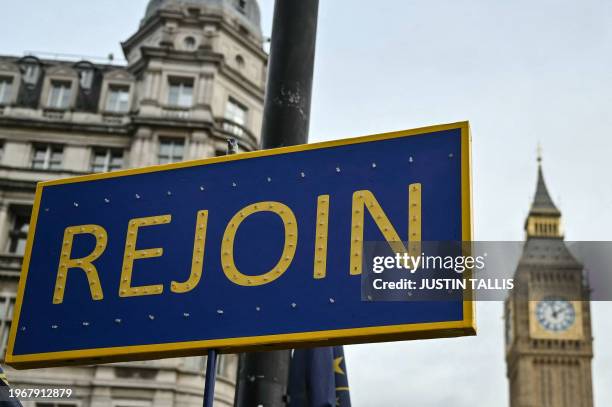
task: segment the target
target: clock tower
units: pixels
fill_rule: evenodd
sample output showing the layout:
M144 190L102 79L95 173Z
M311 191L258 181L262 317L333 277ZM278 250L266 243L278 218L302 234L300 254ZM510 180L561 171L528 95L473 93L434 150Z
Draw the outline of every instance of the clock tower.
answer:
M593 407L591 363L593 355L589 295L589 289L585 281L582 266L572 255L564 242L561 221L561 214L551 199L544 181L541 165L541 158L538 158L538 176L535 197L525 224L526 239L521 257L515 273L515 288L505 302L507 376L510 384L510 407Z

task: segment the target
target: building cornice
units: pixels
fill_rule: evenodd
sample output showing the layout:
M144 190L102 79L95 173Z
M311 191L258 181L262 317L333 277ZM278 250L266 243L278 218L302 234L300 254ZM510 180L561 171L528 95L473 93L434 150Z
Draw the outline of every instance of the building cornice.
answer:
M34 192L36 188L37 181L33 181L19 180L4 178L0 178L0 189L5 190L17 191L21 191ZM0 169L9 169L14 170L14 168L4 166L0 166ZM19 170L23 170L21 167Z
M153 116L133 116L133 126L142 126L169 129L182 131L189 130L195 130L206 131L212 138L225 141L230 137L236 139L240 147L244 150L250 151L258 149L258 141L251 133L245 132L246 136L235 135L222 129L222 119L216 119L219 124L213 123L209 121L204 121L185 119L176 119Z
M129 124L110 124L86 122L88 123L74 121L39 119L28 117L0 116L0 127L21 127L38 130L57 130L80 131L96 133L101 136L107 135L118 136L130 136L131 133Z
M225 20L222 15L208 14L196 17L190 16L186 16L179 11L171 10L160 10L156 15L148 20L144 25L139 28L137 32L121 43L122 48L126 57L134 46L157 28L164 25L165 20L169 20L180 21L187 25L200 26L207 23L217 25L222 28L235 40L262 59L267 60L268 54L256 42L249 40L234 27Z

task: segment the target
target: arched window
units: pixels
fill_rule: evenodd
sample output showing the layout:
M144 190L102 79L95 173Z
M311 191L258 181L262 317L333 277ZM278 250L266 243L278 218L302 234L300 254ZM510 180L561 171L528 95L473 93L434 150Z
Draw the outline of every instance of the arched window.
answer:
M184 39L184 46L186 50L194 50L196 47L196 43L197 45L195 38L191 36L189 36Z
M237 67L240 69L244 68L245 62L244 58L242 55L238 54L239 55L236 55L235 59Z
M91 63L87 61L80 61L73 66L77 70L79 78L79 82L80 88L88 92L92 87L94 81L95 71L95 66Z
M28 56L19 60L19 65L22 76L22 81L27 85L33 86L37 84L39 80L41 73L41 64L37 57L32 56Z

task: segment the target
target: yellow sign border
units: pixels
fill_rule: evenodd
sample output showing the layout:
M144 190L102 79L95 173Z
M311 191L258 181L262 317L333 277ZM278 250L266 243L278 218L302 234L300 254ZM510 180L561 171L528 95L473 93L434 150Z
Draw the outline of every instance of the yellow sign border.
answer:
M453 123L360 137L278 148L154 166L41 182L37 184L30 226L18 289L13 320L10 333L5 362L15 368L20 369L152 359L204 354L207 349L216 348L222 353L343 344L464 336L476 334L475 308L471 290L466 290L463 305L463 321L454 321L367 327L235 338L89 349L19 355L13 353L35 232L43 189L48 186L119 177L239 160L378 141L457 129L461 130L461 186L462 240L469 243L472 239L471 156L471 137L468 121Z

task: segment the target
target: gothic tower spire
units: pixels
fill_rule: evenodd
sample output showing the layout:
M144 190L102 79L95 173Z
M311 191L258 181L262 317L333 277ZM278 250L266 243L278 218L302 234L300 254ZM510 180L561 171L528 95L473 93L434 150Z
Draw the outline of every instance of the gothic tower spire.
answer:
M526 238L539 237L562 238L563 236L561 229L561 213L554 203L550 195L544 179L542 167L542 159L540 151L538 151L538 168L536 192L527 218L525 224Z

